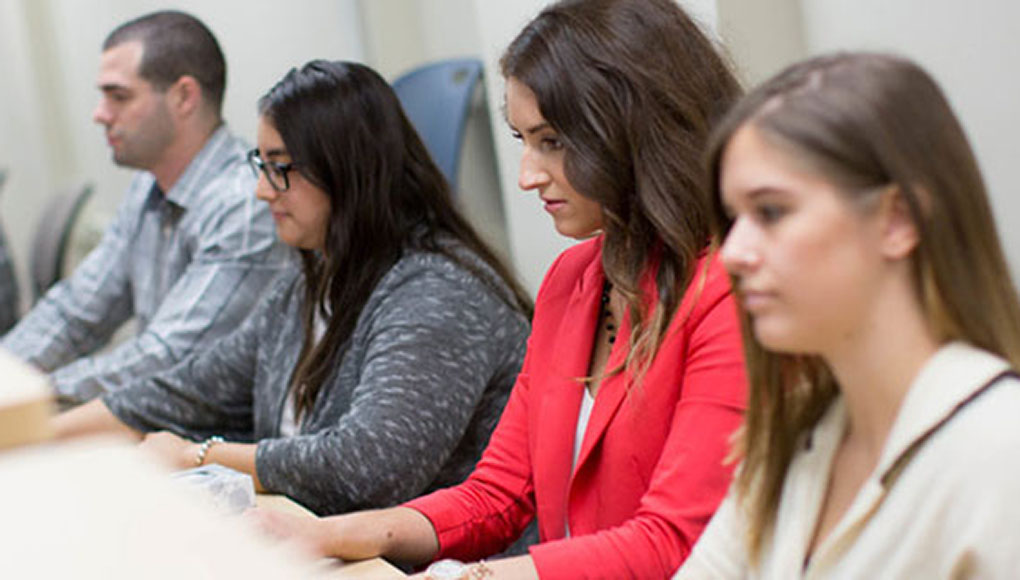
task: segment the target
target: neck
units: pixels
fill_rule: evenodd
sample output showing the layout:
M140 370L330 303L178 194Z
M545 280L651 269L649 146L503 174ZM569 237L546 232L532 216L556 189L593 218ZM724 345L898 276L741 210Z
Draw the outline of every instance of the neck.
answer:
M847 439L861 445L877 461L904 399L913 381L923 366L938 349L939 344L928 327L923 312L908 284L896 291L881 292L876 294L871 310L854 331L823 353L835 376L846 405L849 417Z
M164 152L159 162L149 169L154 176L158 185L163 192L168 192L174 185L194 158L201 150L220 124L220 122L206 124L201 127L190 127L179 132L177 136Z

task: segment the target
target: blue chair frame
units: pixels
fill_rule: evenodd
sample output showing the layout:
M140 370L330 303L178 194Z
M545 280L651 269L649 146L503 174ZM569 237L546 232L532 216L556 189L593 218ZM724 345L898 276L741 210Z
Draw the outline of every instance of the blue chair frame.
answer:
M482 75L483 65L479 59L463 58L439 61L418 67L394 79L392 85L408 117L419 133L437 165L453 188L457 190L457 177L466 124L474 91Z

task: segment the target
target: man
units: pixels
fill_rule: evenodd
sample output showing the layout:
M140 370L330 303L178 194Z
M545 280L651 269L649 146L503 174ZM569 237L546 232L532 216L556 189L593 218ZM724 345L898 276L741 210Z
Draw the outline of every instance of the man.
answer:
M139 169L113 222L98 245L69 278L54 286L0 343L3 348L51 373L60 401L66 405L81 403L136 378L168 367L238 326L267 283L288 263L288 251L276 241L271 217L265 204L257 204L254 195L255 176L246 165L244 145L222 124L221 106L225 85L225 60L213 35L199 20L181 12L165 11L147 15L119 26L104 41L98 83L102 95L93 119L104 127L116 164ZM108 352L94 354L131 315L137 318L139 334Z

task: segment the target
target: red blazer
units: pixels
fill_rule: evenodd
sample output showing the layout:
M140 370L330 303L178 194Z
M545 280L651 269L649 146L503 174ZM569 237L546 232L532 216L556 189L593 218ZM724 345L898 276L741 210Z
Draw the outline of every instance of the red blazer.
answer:
M746 390L739 326L727 276L716 260L703 260L662 345L641 383L628 389L624 373L604 379L596 397L576 468L571 472L572 452L583 386L577 379L588 373L604 277L600 237L566 250L550 269L538 295L533 326L524 365L502 417L476 470L463 484L408 502L433 522L439 538L441 558L476 559L500 552L519 535L534 515L538 517L541 543L529 549L542 578L666 578L674 572L688 555L730 484L731 468L723 464L730 436L742 419ZM606 368L612 368L625 359L630 327L625 316ZM564 539L567 518L572 537Z

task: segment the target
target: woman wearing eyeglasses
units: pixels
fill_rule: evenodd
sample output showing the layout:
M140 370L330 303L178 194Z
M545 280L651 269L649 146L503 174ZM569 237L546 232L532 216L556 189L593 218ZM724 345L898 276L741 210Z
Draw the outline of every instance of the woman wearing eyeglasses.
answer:
M270 205L280 239L300 252L301 268L281 278L249 319L227 339L171 370L132 385L57 418L58 430L64 436L115 430L144 438L143 444L180 469L215 462L251 474L258 489L285 494L321 514L388 505L461 481L473 468L504 405L521 363L529 327L530 300L502 264L454 208L448 185L405 116L390 86L368 67L352 63L314 61L285 75L259 102L258 147L248 157L260 175L255 195Z

